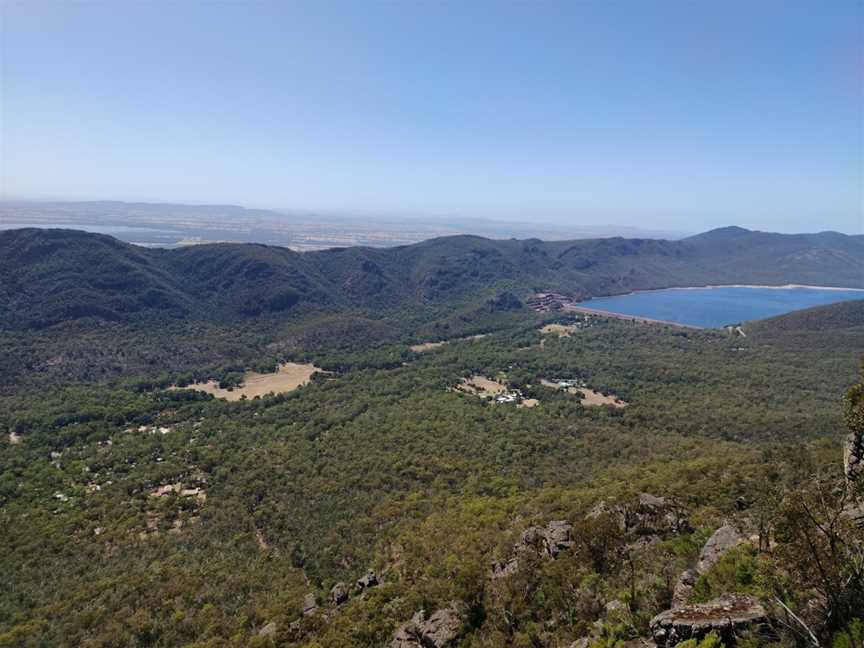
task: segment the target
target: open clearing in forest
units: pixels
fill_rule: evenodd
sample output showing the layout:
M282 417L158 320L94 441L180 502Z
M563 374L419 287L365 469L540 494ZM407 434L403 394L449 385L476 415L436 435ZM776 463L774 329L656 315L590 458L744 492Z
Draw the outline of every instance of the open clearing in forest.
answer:
M566 386L566 381L563 386L560 382L552 381L544 378L540 380L541 384L545 386L564 390L568 393L579 397L584 406L594 406L611 405L618 408L626 407L629 404L613 394L605 395L584 385L572 386Z
M421 343L416 344L409 347L412 352L419 353L442 347L451 343L463 341L470 341L480 339L486 336L488 334L475 334L477 335L468 336L451 340Z
M555 323L544 325L540 330L540 334L555 334L561 337L568 337L580 327L575 324L567 325Z
M590 388L581 387L583 388L569 388L568 392L572 394L582 394L581 400L583 405L590 406L594 406L611 405L617 408L622 408L627 406L626 402L611 394L607 396Z
M457 387L458 390L483 398L490 398L504 393L507 389L505 385L482 375L474 375L468 378L463 378L461 383Z
M279 394L289 392L309 382L313 374L322 370L312 364L289 363L280 364L277 372L263 374L255 372L246 372L242 386L231 389L220 388L217 382L212 380L204 383L195 383L182 388L191 389L212 394L216 397L232 401L240 400L244 396L249 399L270 393Z

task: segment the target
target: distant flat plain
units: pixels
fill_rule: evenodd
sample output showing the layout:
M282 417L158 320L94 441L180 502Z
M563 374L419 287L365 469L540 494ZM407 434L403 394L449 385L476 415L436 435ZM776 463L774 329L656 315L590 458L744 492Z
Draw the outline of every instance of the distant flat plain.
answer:
M365 214L335 214L293 210L281 211L245 208L231 205L186 205L108 201L69 202L0 201L0 230L30 227L75 229L110 235L127 242L150 247L172 247L219 242L261 243L287 247L297 251L305 251L352 246L387 247L410 244L437 237L464 234L472 234L489 238L539 238L545 240L563 240L617 236L676 239L687 235L679 232L653 231L625 227L581 225L565 226L532 222L501 221L444 216Z

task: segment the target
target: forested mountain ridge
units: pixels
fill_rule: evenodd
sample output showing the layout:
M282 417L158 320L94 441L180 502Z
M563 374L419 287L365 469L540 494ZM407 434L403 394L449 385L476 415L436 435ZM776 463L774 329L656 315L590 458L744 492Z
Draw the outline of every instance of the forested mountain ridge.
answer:
M536 291L557 290L582 298L653 288L726 283L808 284L864 287L864 237L838 234L783 235L727 227L680 241L616 238L553 242L535 240L491 240L473 236L444 237L398 248L340 248L304 253L258 244L209 244L172 250L140 248L106 236L69 230L25 229L0 232L0 326L10 329L39 328L88 316L117 322L144 316L221 320L307 309L322 309L335 312L350 308L374 312L438 304L507 289L522 297Z

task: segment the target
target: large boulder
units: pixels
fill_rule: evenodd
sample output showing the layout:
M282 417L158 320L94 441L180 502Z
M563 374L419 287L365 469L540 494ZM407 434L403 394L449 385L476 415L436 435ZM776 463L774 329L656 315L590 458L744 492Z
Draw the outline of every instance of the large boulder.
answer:
M745 542L745 538L740 534L736 528L727 523L716 530L704 545L700 553L699 560L696 566L696 570L700 575L704 574L719 561L726 552L735 547Z
M316 598L314 593L308 593L304 596L303 603L303 614L308 615L313 614L317 609L317 605Z
M674 588L672 602L673 608L679 607L687 603L699 577L708 572L722 557L727 552L747 540L733 526L726 524L717 529L707 541L700 552L699 559L694 569L688 569L681 574Z
M422 610L415 614L410 621L397 628L391 643L391 648L449 648L453 646L464 630L464 621L456 605L452 605L449 607L437 610L427 617Z
M736 634L747 629L762 632L766 631L769 620L766 610L756 598L748 595L728 594L706 603L688 605L668 610L656 616L651 620L650 625L654 640L659 647L670 647L692 638L700 639L715 631L726 642L733 642Z

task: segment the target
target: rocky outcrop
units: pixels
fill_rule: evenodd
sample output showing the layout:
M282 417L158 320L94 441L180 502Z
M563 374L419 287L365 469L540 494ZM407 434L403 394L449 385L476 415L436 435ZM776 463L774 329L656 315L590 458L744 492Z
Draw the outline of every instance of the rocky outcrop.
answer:
M650 625L654 640L659 647L670 647L692 638L700 639L714 631L726 642L733 642L736 634L746 629L765 632L769 619L765 609L757 599L748 595L728 594L707 603L688 605L666 611L656 616L651 620Z
M574 544L571 540L572 525L565 521L558 520L549 522L546 527L531 526L524 530L520 541L513 547L517 553L522 551L533 550L551 558L557 557L561 550L569 548Z
M277 631L277 624L274 622L270 622L259 629L257 635L264 637L271 637L275 635Z
M543 546L547 555L552 558L556 558L561 551L572 547L573 543L571 539L572 525L564 521L551 521L546 527L543 533Z
M490 578L494 580L499 578L503 578L512 575L518 568L519 563L518 558L514 557L506 561L496 560L491 563Z
M844 454L843 458L844 466L844 474L849 482L854 482L861 478L864 473L864 434L858 434L852 431L847 437L844 444Z
M700 553L699 560L696 566L696 570L700 575L705 573L719 561L726 552L744 542L745 538L740 534L736 528L727 523L716 530L704 545Z
M672 604L672 609L685 605L689 600L692 594L700 574L694 568L683 571L676 583L673 591Z
M335 605L340 605L348 600L348 592L343 582L336 583L331 589L330 594L331 602Z
M592 519L605 514L617 520L622 533L639 538L649 537L654 538L666 538L692 531L685 509L675 501L669 498L656 496L648 493L641 493L636 504L618 505L610 505L602 501L585 517Z
M848 518L857 526L864 529L864 502L857 501L859 502L852 502L846 505L842 511L842 515Z
M462 615L455 604L449 607L437 610L427 617L422 610L415 614L410 621L397 628L389 648L449 648L453 646L464 630L464 623Z
M378 585L379 581L375 572L371 570L367 572L368 573L356 581L355 585L358 591L362 592L367 589Z
M733 526L726 524L716 530L704 545L700 553L699 559L694 569L689 569L682 573L674 588L672 601L673 609L684 605L689 599L698 578L708 572L722 557L726 552L747 540Z
M318 608L315 595L314 593L308 593L304 596L303 603L303 614L308 615L313 614Z
M514 546L514 553L518 554L528 551L534 552L541 556L554 559L564 550L573 546L572 536L572 524L562 520L556 520L548 523L545 527L535 526L526 527L519 540ZM505 561L499 559L491 563L490 578L495 579L511 575L518 569L518 557L512 557Z
M638 505L629 513L626 523L627 529L638 535L655 535L663 537L692 532L685 509L676 502L668 498L655 496L647 493L642 493L639 497Z

